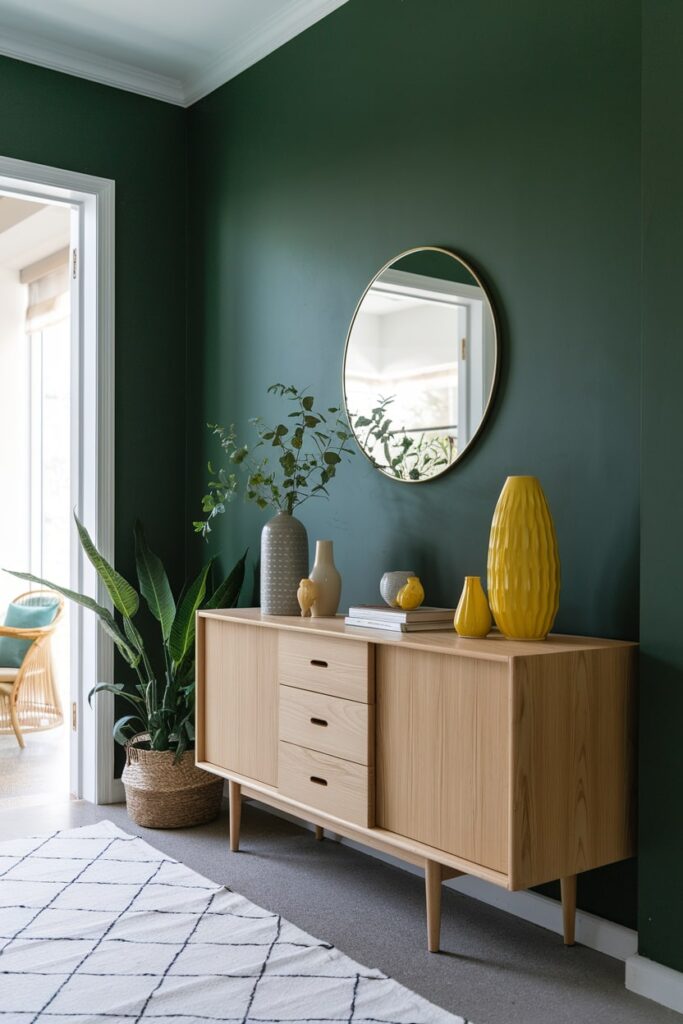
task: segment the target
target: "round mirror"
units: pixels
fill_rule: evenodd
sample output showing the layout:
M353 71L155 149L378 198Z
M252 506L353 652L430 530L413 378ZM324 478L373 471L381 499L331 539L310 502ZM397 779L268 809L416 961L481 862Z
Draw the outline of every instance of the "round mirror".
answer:
M376 468L395 479L407 482L421 482L439 476L457 462L481 430L491 404L498 367L498 341L495 319L488 293L473 269L461 258L440 247L422 247L405 252L385 265L368 285L356 309L347 337L343 369L345 403L349 422L360 447Z

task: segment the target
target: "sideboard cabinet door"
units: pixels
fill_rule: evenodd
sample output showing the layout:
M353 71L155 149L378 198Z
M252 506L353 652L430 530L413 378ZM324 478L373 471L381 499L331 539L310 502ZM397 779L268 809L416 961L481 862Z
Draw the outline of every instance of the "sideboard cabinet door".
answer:
M393 648L378 644L376 656L377 718L377 825L506 874L508 870L509 818L509 679L507 663Z
M203 760L227 771L232 771L269 785L277 786L278 726L278 709L279 693L277 671L278 631L206 618L204 622L204 646L203 679L198 680L198 685L203 686L204 698L199 706L203 709Z

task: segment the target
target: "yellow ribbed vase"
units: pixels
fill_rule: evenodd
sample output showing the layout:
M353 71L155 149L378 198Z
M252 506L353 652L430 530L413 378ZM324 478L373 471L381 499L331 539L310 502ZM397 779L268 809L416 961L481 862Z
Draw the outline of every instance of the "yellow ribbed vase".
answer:
M499 629L507 638L522 640L543 640L551 629L559 608L560 568L556 535L548 504L538 479L530 476L512 476L507 478L494 512L490 536L488 558L488 594L491 611Z

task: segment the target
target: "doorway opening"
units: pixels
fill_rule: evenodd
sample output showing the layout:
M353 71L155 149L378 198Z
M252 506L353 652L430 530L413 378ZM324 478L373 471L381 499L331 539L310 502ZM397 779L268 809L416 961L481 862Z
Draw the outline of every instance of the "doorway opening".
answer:
M113 562L114 448L113 362L114 258L114 182L0 156L0 290L0 395L0 568L26 572L109 604L94 570L80 550L71 514L75 509L104 555ZM0 644L21 642L13 654L5 645L0 662L0 759L0 803L38 803L70 795L103 804L118 799L120 787L115 781L112 743L113 701L98 699L91 710L86 698L95 681L113 676L113 643L99 631L95 615L0 570L0 624L8 608ZM11 711L12 733L3 728L2 709Z
M0 516L0 606L6 622L8 608L31 608L24 594L37 589L4 571L8 567L56 580L70 580L71 550L70 514L72 494L71 437L71 316L69 264L72 210L67 204L48 204L13 195L0 195L0 378L3 390L0 405L0 463L2 470ZM70 608L65 604L57 626L43 644L47 649L40 664L31 656L17 698L23 748L5 713L0 719L0 805L39 803L68 796L71 791L68 710L70 702L71 652ZM12 649L3 661L15 662ZM4 669L14 668L18 676L21 665L12 664ZM40 605L33 605L41 616Z

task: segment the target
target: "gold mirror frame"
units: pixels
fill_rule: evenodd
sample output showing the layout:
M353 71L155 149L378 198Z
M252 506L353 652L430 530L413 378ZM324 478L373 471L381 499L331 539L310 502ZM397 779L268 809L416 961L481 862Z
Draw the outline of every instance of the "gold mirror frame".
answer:
M469 262L452 250L439 246L426 245L414 247L404 251L387 261L373 277L364 290L355 308L346 336L342 369L342 394L345 414L355 442L364 456L381 474L398 483L417 484L429 483L438 479L455 467L471 449L481 433L490 415L498 384L500 364L500 332L494 304L489 290L481 277ZM377 465L361 444L351 424L346 391L346 366L350 341L356 319L366 296L376 281L397 262L407 257L420 252L440 253L456 260L473 277L483 293L488 304L492 320L495 345L492 380L487 401L479 425L466 445L453 461L439 472L425 478L416 480L401 478L393 475Z

